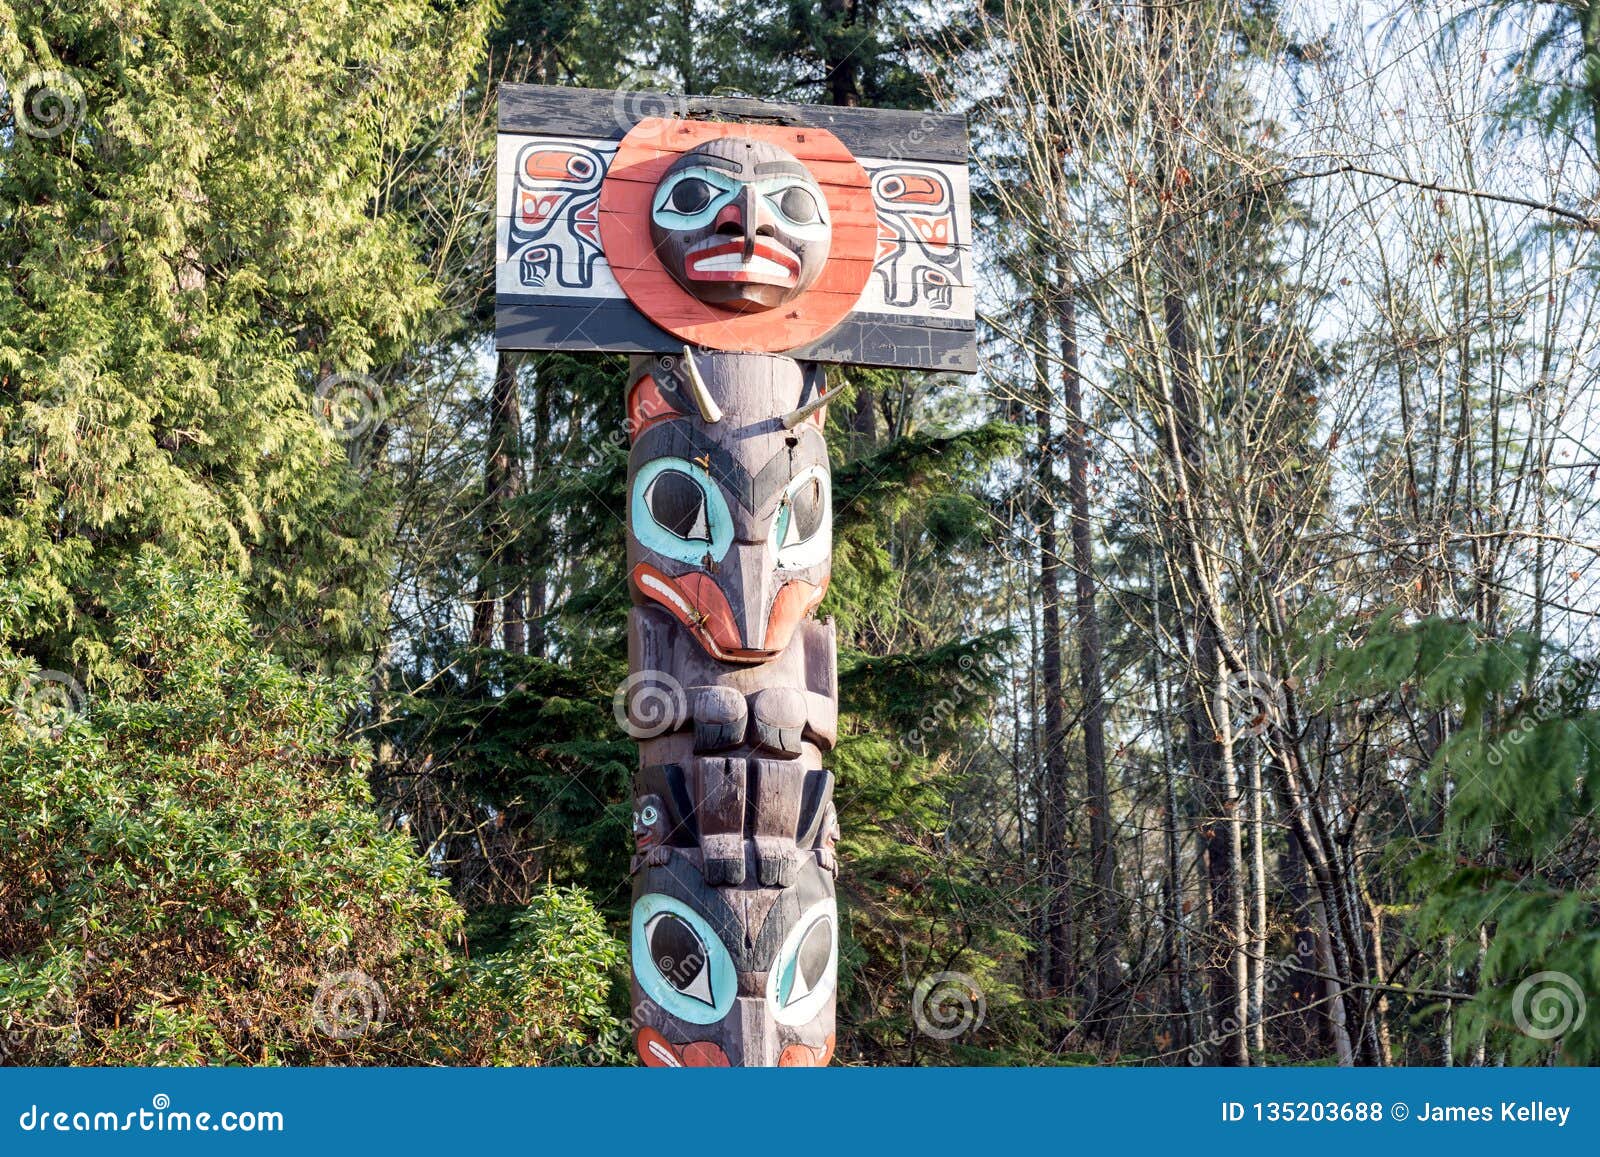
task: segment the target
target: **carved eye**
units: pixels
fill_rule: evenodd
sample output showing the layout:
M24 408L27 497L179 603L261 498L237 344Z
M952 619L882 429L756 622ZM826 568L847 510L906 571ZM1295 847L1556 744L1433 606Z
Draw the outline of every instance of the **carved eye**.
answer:
M708 206L718 191L705 181L698 178L690 177L678 182L672 189L669 201L673 210L683 214L690 215L700 212Z
M657 809L654 805L646 805L639 814L639 819L643 826L649 827L655 825L659 818L659 813Z
M732 546L735 526L724 495L704 465L675 457L661 457L643 464L633 479L630 500L629 529L642 547L685 565L702 565L707 556L719 562Z
M651 514L656 523L681 539L709 543L711 539L708 525L704 493L694 479L680 472L668 470L658 475L648 486L645 497Z
M833 955L833 931L831 921L825 916L817 919L805 932L797 952L787 964L780 980L778 994L780 1006L790 1006L815 990L825 977Z
M650 957L661 977L677 992L713 1008L717 1002L712 987L710 957L705 944L692 926L680 916L669 912L660 914L651 919L646 929Z
M790 496L790 502L792 510L789 528L789 542L799 543L810 539L821 526L824 510L821 479L814 476L804 480L798 490Z
M778 201L778 206L784 215L796 224L804 225L813 223L819 219L820 215L816 201L810 191L799 185L793 185L783 192Z
M831 534L827 532L830 513L829 483L825 468L818 466L806 469L791 481L780 502L773 524L769 546L774 553L779 566L797 568L815 566L826 558L831 548Z
M659 892L641 896L633 905L631 938L633 974L644 994L670 1016L695 1024L711 1024L724 1018L734 1003L738 984L732 956L705 916L683 901Z
M833 900L824 900L804 912L780 948L768 976L767 995L773 1017L779 1024L792 1025L804 1024L815 1016L835 987L837 974L837 914Z

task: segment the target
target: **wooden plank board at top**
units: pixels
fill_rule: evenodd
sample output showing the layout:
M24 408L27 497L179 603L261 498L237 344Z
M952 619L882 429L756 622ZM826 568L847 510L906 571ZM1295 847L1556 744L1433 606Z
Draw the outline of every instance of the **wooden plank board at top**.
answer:
M738 97L683 96L639 90L600 90L551 86L505 84L499 88L499 131L618 140L640 120L650 116L678 116L691 119L811 126L828 129L858 157L965 164L969 156L966 120L958 115L906 110L853 108L776 102Z
M631 353L676 353L686 344L657 327L622 300L580 305L558 299L501 301L496 314L496 348L512 350L561 350ZM891 315L853 314L825 337L787 355L804 360L970 373L977 370L973 324L957 319L936 322L926 318L907 320Z

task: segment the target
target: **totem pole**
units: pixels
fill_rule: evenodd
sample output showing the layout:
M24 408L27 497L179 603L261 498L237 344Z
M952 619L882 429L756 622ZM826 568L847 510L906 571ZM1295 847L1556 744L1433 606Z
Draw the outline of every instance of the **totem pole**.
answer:
M633 804L632 965L636 1047L649 1066L825 1066L834 1050L839 931L834 884L839 827L826 757L838 738L834 625L814 617L830 579L833 499L825 428L827 362L972 372L975 363L964 126L958 117L506 85L501 94L497 344L501 349L591 349L633 353L626 389L629 664L619 715L640 746ZM666 103L667 116L640 116L631 106L647 95Z

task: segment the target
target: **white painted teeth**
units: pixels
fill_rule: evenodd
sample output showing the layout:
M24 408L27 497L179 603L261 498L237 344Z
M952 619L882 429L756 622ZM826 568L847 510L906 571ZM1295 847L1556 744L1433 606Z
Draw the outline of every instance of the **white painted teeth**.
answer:
M695 269L704 272L743 271L758 275L788 279L792 277L792 271L782 264L760 256L754 256L746 263L740 254L729 254L715 257L703 258L695 263Z

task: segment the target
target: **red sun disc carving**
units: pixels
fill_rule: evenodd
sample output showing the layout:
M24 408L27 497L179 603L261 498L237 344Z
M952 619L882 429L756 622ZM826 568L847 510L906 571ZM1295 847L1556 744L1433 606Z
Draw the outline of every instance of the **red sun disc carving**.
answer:
M867 173L831 131L815 128L648 118L638 123L622 140L602 185L599 200L601 241L608 264L632 304L659 327L694 346L742 352L782 352L815 342L835 327L853 310L870 277L878 243L877 217ZM708 141L725 137L744 137L773 143L789 151L813 172L826 197L834 226L828 260L816 283L791 302L773 309L738 314L700 301L675 281L655 255L649 224L652 195L663 173L679 156Z

